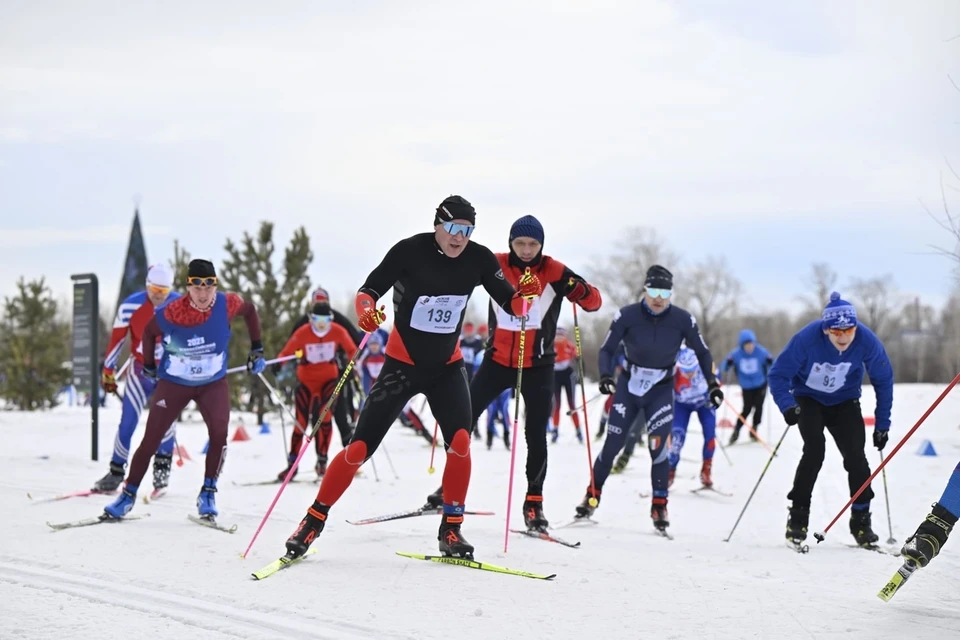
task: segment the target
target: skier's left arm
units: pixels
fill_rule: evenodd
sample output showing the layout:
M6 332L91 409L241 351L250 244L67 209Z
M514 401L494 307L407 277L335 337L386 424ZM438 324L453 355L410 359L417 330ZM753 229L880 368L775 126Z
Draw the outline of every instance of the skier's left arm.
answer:
M882 343L873 333L868 334L870 343L864 358L864 365L876 395L875 426L876 431L888 431L891 425L891 417L894 377L890 361Z

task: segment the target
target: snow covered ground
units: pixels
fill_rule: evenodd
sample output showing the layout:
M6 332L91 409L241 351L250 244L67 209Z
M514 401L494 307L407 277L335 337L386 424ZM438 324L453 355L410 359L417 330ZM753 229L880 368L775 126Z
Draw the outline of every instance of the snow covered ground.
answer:
M117 401L101 412L100 462L90 462L88 409L65 407L37 415L0 411L0 507L0 638L334 638L635 638L945 638L960 634L960 611L956 610L960 540L952 542L930 567L919 572L887 605L875 596L901 563L894 557L850 548L846 514L806 556L789 551L783 541L788 491L802 442L790 432L731 541L724 542L767 460L767 452L759 443L730 447L731 467L718 451L714 466L715 483L735 496L695 495L701 440L695 419L669 503L674 541L653 536L648 513L649 460L637 455L626 473L609 479L594 527L562 529L556 535L582 543L580 550L513 535L505 555L503 534L510 455L498 441L491 452L476 446L468 508L496 511L496 517L467 517L464 534L477 548L477 559L525 570L558 574L552 583L400 558L394 550L435 553L437 521L431 516L361 527L344 521L418 507L440 481L442 455L435 476L427 476L430 448L398 423L384 441L400 479L395 479L382 451L375 456L380 482L368 464L334 511L312 557L259 583L249 574L283 553L285 541L316 494L314 484L290 484L247 559L239 558L278 487L238 487L233 483L268 479L284 467L282 437L276 415L263 436L245 415L250 441L231 443L218 497L222 523L240 525L233 536L189 523L202 478L205 429L199 421L182 424L178 437L193 459L174 469L170 493L155 503L135 507L149 519L55 532L44 524L95 516L110 499L100 496L37 504L28 499L86 488L106 471L119 409ZM902 543L929 510L960 457L960 392L954 390L887 468L895 539ZM552 446L544 510L555 525L569 520L588 483L587 456L566 417L560 442ZM822 530L849 498L839 454L828 440L827 458L815 492L810 529ZM899 385L895 391L894 430L888 453L943 389L934 385ZM511 525L522 524L518 509L525 489L522 444L518 452ZM874 526L883 541L889 536L881 483L875 483ZM770 402L761 435L774 445L785 426ZM916 455L923 439L932 440L939 456ZM867 386L863 404L868 416L873 410L873 391ZM595 430L601 403L592 403L591 430ZM316 458L311 450L302 469L308 472ZM877 452L868 445L869 459L876 466ZM739 405L735 389L726 390Z

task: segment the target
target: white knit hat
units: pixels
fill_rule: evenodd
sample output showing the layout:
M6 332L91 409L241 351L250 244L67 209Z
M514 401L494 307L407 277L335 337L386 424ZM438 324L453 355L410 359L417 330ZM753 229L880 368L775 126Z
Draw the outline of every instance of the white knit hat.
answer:
M172 288L173 284L173 274L169 267L163 263L159 263L150 267L146 279L146 284L162 287Z

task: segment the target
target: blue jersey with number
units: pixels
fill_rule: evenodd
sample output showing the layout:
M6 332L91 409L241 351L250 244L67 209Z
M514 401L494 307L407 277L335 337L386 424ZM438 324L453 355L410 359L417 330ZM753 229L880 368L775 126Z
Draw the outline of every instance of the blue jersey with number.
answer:
M883 345L873 332L858 322L854 340L842 354L835 348L824 331L820 320L815 320L799 331L790 341L774 363L768 374L770 391L781 413L797 403L793 396L810 397L825 405L830 406L861 397L864 371L868 374L876 392L877 402L875 416L877 429L889 430L894 378L891 365Z
M163 334L161 341L163 348L163 354L158 367L158 378L178 384L188 386L198 386L210 383L226 376L227 364L228 346L231 335L228 316L227 299L224 293L218 292L212 309L206 320L200 325L188 327L177 324L167 319L164 313L157 313L155 317Z

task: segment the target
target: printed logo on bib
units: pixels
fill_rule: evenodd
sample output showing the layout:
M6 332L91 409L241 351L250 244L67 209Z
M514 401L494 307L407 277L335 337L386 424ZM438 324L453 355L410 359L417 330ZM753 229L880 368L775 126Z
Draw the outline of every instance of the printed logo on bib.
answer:
M429 333L445 334L454 332L459 325L469 296L463 295L447 295L445 296L424 296L418 299L411 314L410 326L414 329Z
M223 352L204 355L192 356L170 355L166 373L172 376L191 381L202 381L210 378L219 372L223 365L226 356Z
M628 382L628 389L630 393L636 396L643 396L657 383L667 375L667 371L662 369L654 369L630 365L630 378Z
M740 360L739 367L739 371L744 374L755 374L759 372L759 362L757 358L744 358Z
M526 317L525 326L525 330L540 330L542 323L542 319L541 298L537 297L533 301L528 307L528 312ZM519 332L521 329L521 318L511 315L498 306L496 307L497 323L498 328L510 331Z
M811 389L825 393L832 393L843 387L846 381L847 376L852 365L848 362L835 364L827 363L814 363L806 381L806 386Z
M329 362L333 361L336 353L336 343L330 342L322 343L310 343L306 345L305 356L306 361L312 364Z

